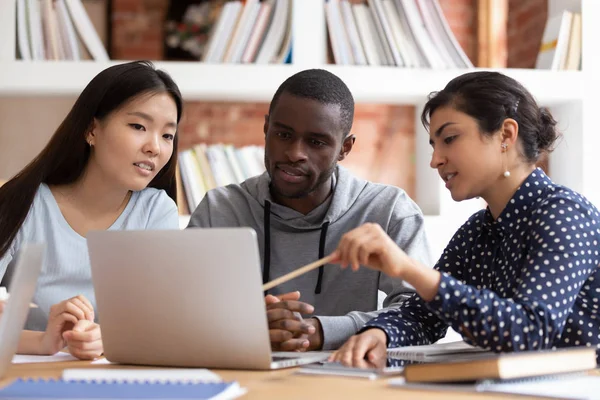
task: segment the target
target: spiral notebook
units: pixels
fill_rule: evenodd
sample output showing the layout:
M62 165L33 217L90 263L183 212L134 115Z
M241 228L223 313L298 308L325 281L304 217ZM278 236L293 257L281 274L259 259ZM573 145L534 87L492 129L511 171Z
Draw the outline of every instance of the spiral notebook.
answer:
M25 398L48 399L106 399L110 398L129 399L234 399L246 393L245 389L241 388L237 382L224 382L215 374L207 370L195 369L146 369L142 370L128 369L68 369L63 372L63 379L47 380L18 379L8 386L0 390L0 399L21 399Z

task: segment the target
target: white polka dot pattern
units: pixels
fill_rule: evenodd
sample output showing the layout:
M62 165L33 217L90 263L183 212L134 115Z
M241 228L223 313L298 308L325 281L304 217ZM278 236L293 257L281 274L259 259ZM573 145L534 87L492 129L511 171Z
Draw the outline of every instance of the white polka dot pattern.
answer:
M381 314L364 327L380 327L387 333L390 347L431 343L443 337L449 324L470 343L494 351L513 351L575 346L589 346L600 347L600 269L600 217L597 209L579 194L552 182L541 169L536 169L519 188L495 222L488 210L482 210L471 217L455 234L435 267L443 274L437 296L427 304L416 294L396 309Z

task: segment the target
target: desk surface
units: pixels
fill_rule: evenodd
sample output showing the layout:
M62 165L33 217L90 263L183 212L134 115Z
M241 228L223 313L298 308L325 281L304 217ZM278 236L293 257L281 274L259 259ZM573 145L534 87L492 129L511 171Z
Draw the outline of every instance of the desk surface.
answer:
M275 371L257 371L213 370L225 380L236 380L249 392L241 399L300 399L305 400L326 398L363 399L375 398L380 399L391 399L408 398L453 400L464 399L499 399L498 395L477 393L420 390L392 387L387 386L387 379L371 380L360 378L350 378L326 376L310 376L294 374L294 368ZM0 380L0 385L4 385L16 378L60 378L63 369L70 368L140 368L131 366L116 365L91 365L89 361L70 361L66 362L22 364L13 364L10 368L5 379ZM519 396L513 399L522 399L525 397ZM500 395L503 399L508 397Z

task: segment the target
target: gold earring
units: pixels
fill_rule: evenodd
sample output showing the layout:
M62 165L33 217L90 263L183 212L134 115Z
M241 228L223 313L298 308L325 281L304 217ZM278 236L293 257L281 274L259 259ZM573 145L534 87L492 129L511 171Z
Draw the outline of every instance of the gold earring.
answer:
M503 152L507 152L508 146L508 144L506 143L502 143L501 145ZM511 174L509 170L506 168L504 174L503 172L503 176L506 178L509 178Z

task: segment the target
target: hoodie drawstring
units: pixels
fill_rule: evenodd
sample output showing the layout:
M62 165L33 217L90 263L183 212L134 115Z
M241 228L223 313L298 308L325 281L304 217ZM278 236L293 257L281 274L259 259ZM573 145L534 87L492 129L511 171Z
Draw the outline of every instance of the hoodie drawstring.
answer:
M271 204L269 201L265 201L264 206L264 216L263 220L264 236L264 253L263 257L264 261L263 274L263 284L268 283L270 276L270 214ZM264 293L265 297L269 291L265 291Z
M326 236L329 224L329 221L325 221L321 228L321 232L319 244L319 250L318 259L324 258L324 253L326 241ZM320 294L321 292L322 282L324 270L324 266L320 266L319 270L317 283L315 289L315 294Z
M263 284L269 282L270 276L270 233L270 214L271 204L269 201L265 201L264 206L264 216L263 220L264 236L264 250L263 257L264 261L263 272ZM323 258L326 244L326 236L329 224L331 224L327 221L322 224L319 245L318 259ZM320 294L321 292L324 269L324 265L319 268L318 280L315 289L315 294ZM269 291L265 291L264 293L265 297Z

